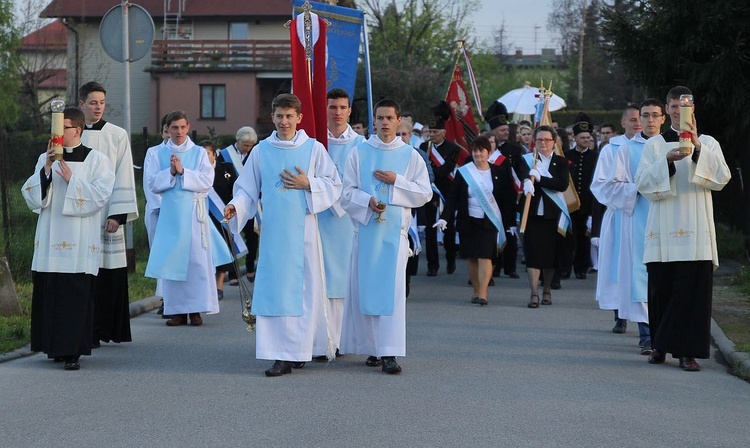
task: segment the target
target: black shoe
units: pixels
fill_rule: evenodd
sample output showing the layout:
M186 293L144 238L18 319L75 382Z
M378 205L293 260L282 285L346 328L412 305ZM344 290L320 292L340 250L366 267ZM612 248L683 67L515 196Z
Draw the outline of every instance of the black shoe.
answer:
M381 359L374 356L369 356L366 361L365 364L370 367L376 367L381 365L382 364L382 360Z
M551 285L551 289L556 290L562 289L561 288L561 284L558 282L553 282Z
M313 361L318 362L327 362L328 360L326 355L322 355L318 356L314 356L312 359Z
M437 270L429 269L428 270L426 275L429 277L433 277L437 276Z
M477 302L480 306L485 306L489 303L488 302L487 300L483 298L479 298Z
M618 334L622 334L626 333L627 325L627 321L623 319L616 319L616 323L614 327L612 328L612 332Z
M584 272L577 272L575 275L577 279L585 279L587 278L587 274Z
M448 274L452 274L455 272L456 268L456 264L455 260L449 260L447 264L447 272Z
M73 371L78 370L80 369L80 365L78 360L74 359L69 359L65 361L64 369L67 370Z
M275 377L280 376L284 374L288 374L292 372L292 365L289 361L284 361L276 360L271 368L265 371L265 375L269 377Z
M304 367L306 363L304 362L290 362L292 368L299 369L303 368Z
M510 278L517 279L521 278L520 277L520 275L516 272L512 272L506 275Z
M403 371L399 365L394 357L383 357L382 371L388 374L397 374Z
M100 348L101 346L101 344L99 340L98 339L93 341L92 340L91 348L93 349Z
M476 304L479 303L480 298L478 297L472 297L471 302L472 304Z

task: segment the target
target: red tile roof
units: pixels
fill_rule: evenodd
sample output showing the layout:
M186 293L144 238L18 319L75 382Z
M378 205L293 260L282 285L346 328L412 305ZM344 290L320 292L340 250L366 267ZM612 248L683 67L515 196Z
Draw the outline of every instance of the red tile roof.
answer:
M245 17L274 16L292 16L292 0L184 0L185 7L182 16L187 18L224 16ZM82 18L100 18L114 6L120 4L121 0L52 0L50 4L41 12L40 17L66 17L75 19ZM136 0L135 3L147 10L153 18L163 18L165 0ZM172 11L176 11L179 0L168 0Z
M22 42L21 51L43 51L56 50L65 51L67 40L67 30L60 20L56 20L22 38Z

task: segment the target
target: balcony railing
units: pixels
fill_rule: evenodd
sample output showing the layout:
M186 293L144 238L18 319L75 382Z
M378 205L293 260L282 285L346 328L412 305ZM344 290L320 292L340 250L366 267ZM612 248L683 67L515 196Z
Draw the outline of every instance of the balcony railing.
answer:
M236 70L240 71L247 70L291 71L291 55L289 41L276 40L159 40L152 45L152 57L151 70L159 71L186 70Z

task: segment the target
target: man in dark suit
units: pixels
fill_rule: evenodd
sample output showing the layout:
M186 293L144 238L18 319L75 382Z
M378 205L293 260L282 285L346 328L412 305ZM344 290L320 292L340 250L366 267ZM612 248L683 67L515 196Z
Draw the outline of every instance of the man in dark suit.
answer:
M434 184L445 199L452 188L453 174L460 149L458 145L445 139L445 122L450 116L451 112L450 107L445 101L441 101L433 109L434 114L428 122L429 130L429 139L420 145L420 149L427 153L434 173ZM432 199L424 206L425 214L425 249L427 261L427 276L436 276L439 268L439 261L437 237L437 229L432 226L436 222L440 199L437 193L434 193ZM447 274L454 274L456 267L455 261L456 255L455 232L454 220L449 220L447 227L443 233L443 244L445 249L447 264Z
M593 128L592 123L579 114L579 118L584 118L576 123L573 127L576 145L575 147L565 152L565 156L570 162L570 173L581 203L581 207L571 214L573 233L573 243L567 246L567 255L564 267L569 270L571 258L576 278L585 280L588 269L591 264L590 249L590 239L592 208L594 200L590 188L599 154L590 148L592 140L591 132Z
M522 158L523 149L508 142L510 133L507 118L508 113L506 108L501 102L496 102L488 108L485 118L496 140L497 146L496 151L490 156L489 163L495 163L500 155L504 156L508 161L519 182L524 178L523 174L529 171L528 167ZM516 268L518 252L518 243L516 231L506 227L506 243L503 250L494 261L493 277L499 277L501 269L511 278L519 278ZM519 193L521 187L520 183L514 183L515 192Z

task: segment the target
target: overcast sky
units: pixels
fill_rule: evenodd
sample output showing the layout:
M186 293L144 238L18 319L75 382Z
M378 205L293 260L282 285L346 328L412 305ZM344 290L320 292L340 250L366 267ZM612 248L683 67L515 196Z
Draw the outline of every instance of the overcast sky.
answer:
M485 39L490 39L494 28L499 28L504 19L506 34L511 45L511 52L520 47L525 54L539 54L542 48L556 48L557 46L553 36L546 30L547 19L551 10L552 0L481 0L482 6L473 17L476 38Z

